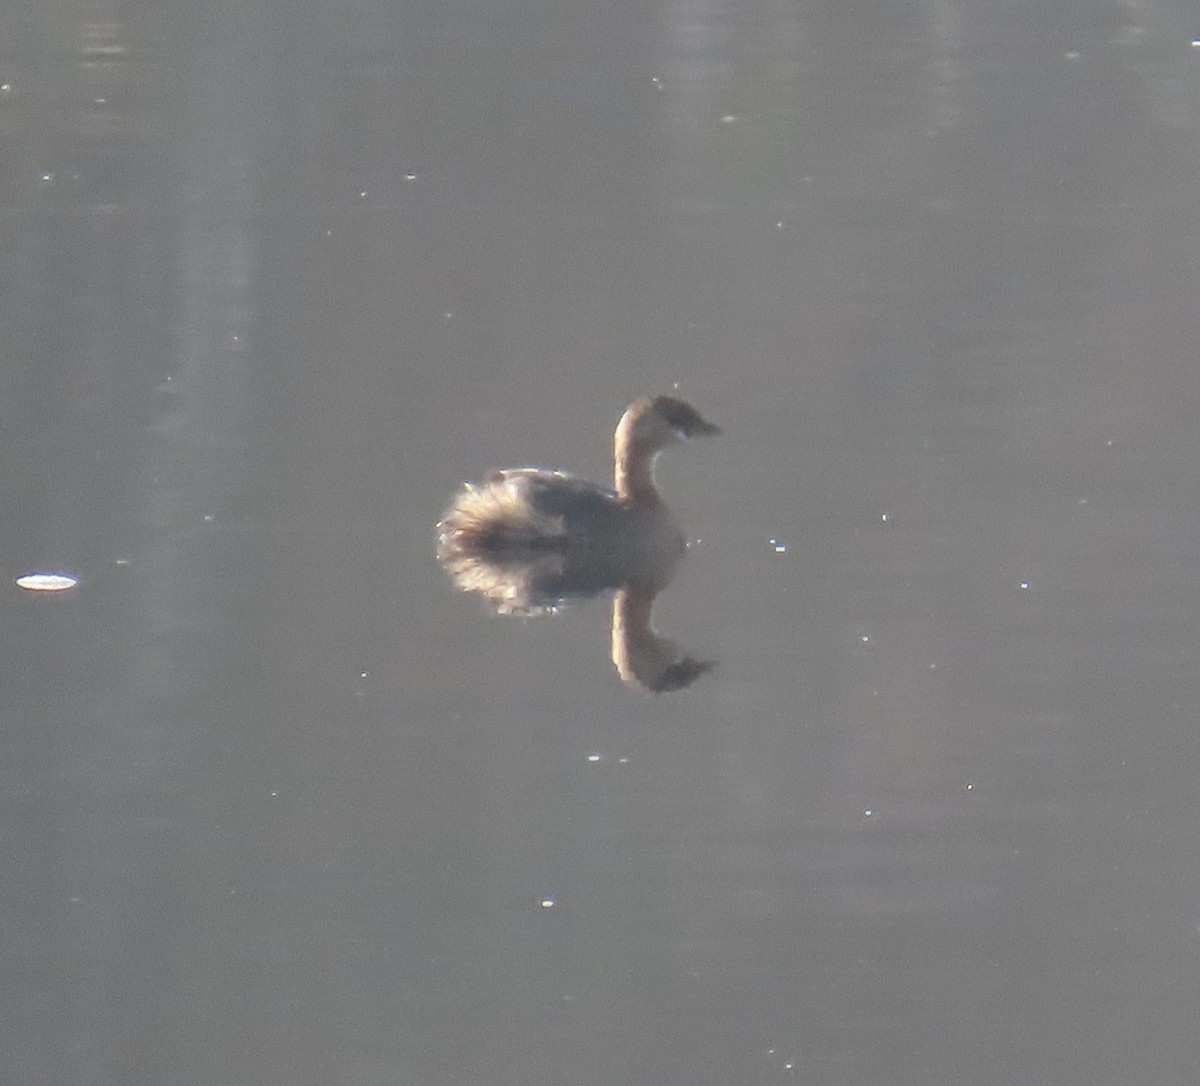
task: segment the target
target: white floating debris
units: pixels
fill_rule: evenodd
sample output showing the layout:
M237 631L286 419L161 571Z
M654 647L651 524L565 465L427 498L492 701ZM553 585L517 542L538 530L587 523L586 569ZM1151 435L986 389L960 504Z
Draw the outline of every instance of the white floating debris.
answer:
M769 545L773 548L775 554L782 554L787 552L787 545L775 537L771 537L768 541Z
M557 901L553 898L547 897L539 900L539 906L543 909L552 909L557 905Z
M62 574L46 573L30 573L16 579L17 586L30 591L49 592L59 592L75 587L78 582L75 578Z

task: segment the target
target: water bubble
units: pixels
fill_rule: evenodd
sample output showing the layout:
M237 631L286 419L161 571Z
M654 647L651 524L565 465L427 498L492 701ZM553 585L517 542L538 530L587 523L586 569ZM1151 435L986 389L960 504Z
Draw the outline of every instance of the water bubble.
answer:
M15 582L18 586L29 591L50 592L59 592L75 587L78 583L77 579L64 574L58 573L33 572L17 578Z

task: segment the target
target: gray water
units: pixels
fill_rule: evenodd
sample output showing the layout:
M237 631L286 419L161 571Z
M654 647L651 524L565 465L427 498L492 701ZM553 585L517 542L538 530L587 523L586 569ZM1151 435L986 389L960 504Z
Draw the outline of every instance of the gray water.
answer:
M1184 1084L1200 1079L1200 730L1200 217L1200 24L1186 3L561 3L147 4L15 5L0 14L0 449L3 459L0 823L0 1081L29 1085L447 1084ZM629 399L674 390L722 426L724 436L665 454L659 479L694 544L655 612L659 629L717 667L684 692L654 696L623 685L611 663L605 600L528 622L496 616L453 588L434 560L434 523L457 485L495 466L535 463L607 478L612 426ZM60 597L22 592L12 580L30 570L66 570L81 584Z

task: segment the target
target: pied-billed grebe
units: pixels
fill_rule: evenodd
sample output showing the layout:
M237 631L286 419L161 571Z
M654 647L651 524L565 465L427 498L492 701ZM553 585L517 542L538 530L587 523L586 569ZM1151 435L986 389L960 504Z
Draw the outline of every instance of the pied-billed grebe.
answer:
M659 494L653 478L654 462L660 450L685 438L716 434L720 430L684 401L667 395L641 398L626 409L615 431L615 469L614 490L560 472L531 468L495 471L481 484L467 484L438 524L439 556L445 562L484 558L509 558L538 552L683 550L684 536Z

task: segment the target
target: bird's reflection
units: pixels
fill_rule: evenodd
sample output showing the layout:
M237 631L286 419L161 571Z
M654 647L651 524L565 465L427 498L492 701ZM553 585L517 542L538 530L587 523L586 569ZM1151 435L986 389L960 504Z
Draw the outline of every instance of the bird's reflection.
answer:
M493 472L482 484L466 484L438 524L438 557L460 589L477 594L498 614L527 615L554 613L572 599L613 591L612 659L623 681L657 692L683 689L713 665L679 652L673 642L655 633L651 619L654 600L670 581L685 550L684 535L659 494L653 479L653 463L660 450L685 438L720 432L689 405L673 397L659 396L638 400L625 411L615 433L615 487L611 490L560 472L528 468Z
M623 681L657 693L684 689L713 664L680 652L674 642L656 632L651 621L654 602L669 582L683 553L657 554L652 552L597 555L581 551L574 552L509 554L502 558L446 552L443 546L438 555L459 589L478 594L491 609L501 615L524 616L555 614L571 601L612 592L612 661Z

